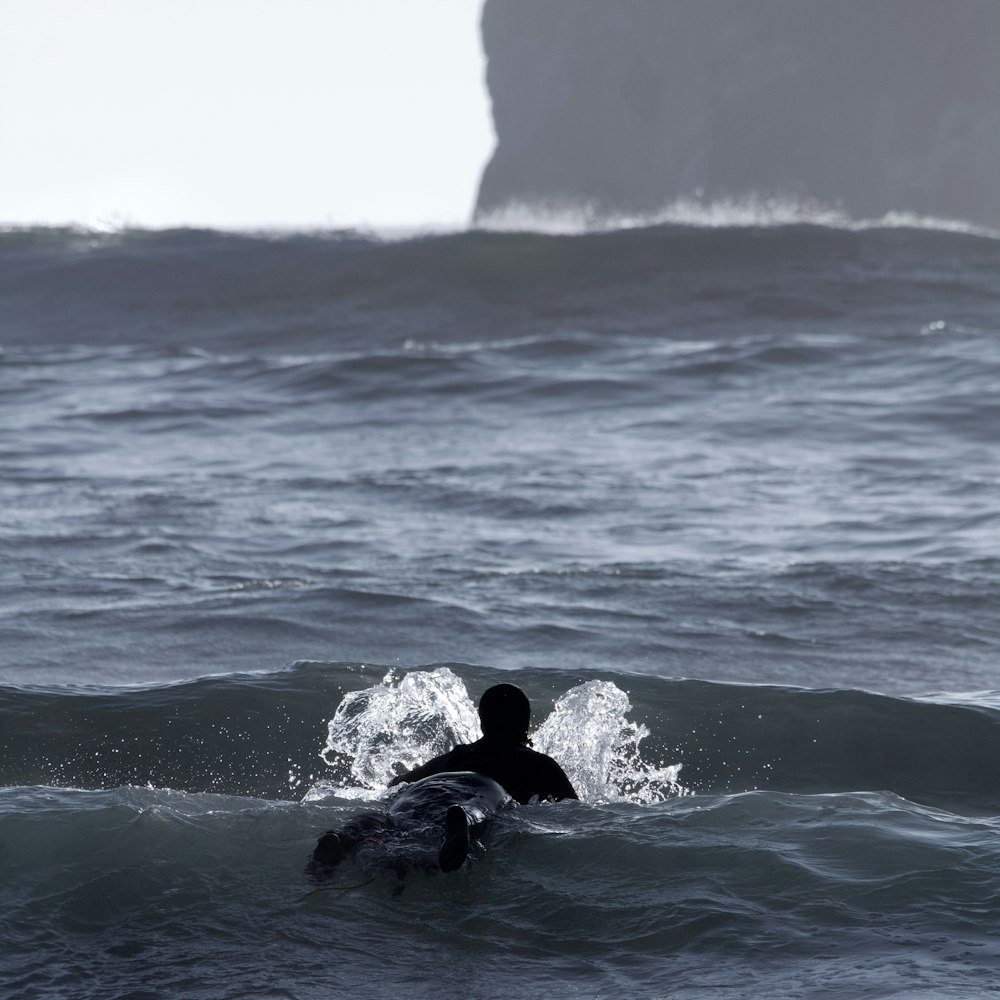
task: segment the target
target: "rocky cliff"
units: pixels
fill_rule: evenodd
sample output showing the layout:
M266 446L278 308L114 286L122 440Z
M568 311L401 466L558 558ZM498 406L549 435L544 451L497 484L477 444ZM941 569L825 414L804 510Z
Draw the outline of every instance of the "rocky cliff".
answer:
M707 201L777 196L838 207L854 217L869 218L896 211L961 219L1000 229L1000 0L485 0L482 29L498 144L482 176L477 206L478 219L515 204L546 208L584 205L599 215L654 213L680 198Z

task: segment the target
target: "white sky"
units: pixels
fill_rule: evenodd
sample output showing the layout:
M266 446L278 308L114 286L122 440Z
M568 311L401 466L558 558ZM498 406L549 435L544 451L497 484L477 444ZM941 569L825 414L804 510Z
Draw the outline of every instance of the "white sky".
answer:
M469 219L480 171L494 144L478 25L482 0L0 0L0 224L130 224L154 227L188 224L222 227L286 226L299 227L462 225Z

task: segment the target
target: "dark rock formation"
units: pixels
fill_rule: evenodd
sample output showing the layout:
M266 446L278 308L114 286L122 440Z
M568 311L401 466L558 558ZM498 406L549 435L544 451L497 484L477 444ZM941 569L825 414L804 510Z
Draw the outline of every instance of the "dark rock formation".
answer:
M681 198L704 200L781 196L838 207L857 219L896 211L961 219L1000 229L1000 0L485 0L482 28L498 144L481 180L476 218L519 204L531 207L590 206L597 214L652 213Z

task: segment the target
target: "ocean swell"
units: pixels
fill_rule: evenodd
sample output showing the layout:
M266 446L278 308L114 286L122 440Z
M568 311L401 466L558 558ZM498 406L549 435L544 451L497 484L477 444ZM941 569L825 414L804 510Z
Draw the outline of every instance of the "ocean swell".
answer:
M422 984L455 996L603 996L624 987L645 994L740 997L751 991L792 998L814 989L817 968L844 990L862 992L876 982L886 995L977 990L1000 968L993 935L1000 910L998 835L989 746L998 711L953 700L913 701L841 691L818 692L608 675L585 677L538 671L514 675L534 696L540 745L564 757L586 800L520 808L498 818L472 861L458 875L381 869L376 853L342 867L318 892L302 873L317 834L382 803L379 731L350 723L398 715L403 750L435 746L471 711L469 693L498 678L495 672L457 665L379 676L381 668L312 663L267 675L203 679L189 684L124 691L3 690L4 787L0 792L0 869L6 984L24 998L130 995L197 998L280 996L313 1000L341 991L368 998ZM619 782L626 772L666 791L677 769L657 767L656 753L669 743L689 786L660 795ZM579 732L582 706L596 726L569 746L566 732ZM353 731L347 754L335 739ZM585 769L606 765L603 783ZM27 783L60 778L64 788ZM32 761L11 752L27 744Z
M374 665L301 663L279 672L206 678L162 687L92 690L5 688L2 693L3 739L0 784L103 788L131 785L276 799L322 798L324 794L365 796L381 792L392 775L478 732L470 696L489 676L482 668L459 666L398 672ZM651 802L687 792L729 794L763 789L806 795L840 792L884 792L933 807L973 816L1000 812L994 777L1000 764L999 709L982 696L893 697L857 691L814 691L796 688L664 679L599 672L578 675L550 669L510 673L528 689L536 705L536 745L562 760L588 800Z
M0 242L0 315L4 344L136 344L277 350L325 344L348 350L364 346L487 340L537 332L540 320L565 330L659 334L667 326L685 325L689 334L712 328L749 294L748 315L780 321L843 316L845 307L877 314L893 301L995 303L1000 242L993 236L899 219L869 224L759 223L736 216L736 224L663 224L572 235L478 230L391 240L353 233L289 234L237 234L206 231L130 231L106 234L43 230L9 231ZM935 259L934 272L912 272L915 256Z

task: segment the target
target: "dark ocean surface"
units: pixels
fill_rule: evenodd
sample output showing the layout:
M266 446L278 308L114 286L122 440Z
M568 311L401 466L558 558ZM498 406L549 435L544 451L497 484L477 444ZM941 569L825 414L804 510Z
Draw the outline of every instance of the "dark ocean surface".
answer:
M0 980L13 998L619 997L981 997L1000 991L1000 237L916 220L727 223L703 221L570 233L480 231L389 238L360 233L260 234L32 229L0 232ZM319 893L302 872L317 835L380 800L393 773L477 732L473 702L500 679L522 683L535 704L536 744L563 761L583 801L521 808L498 819L480 854L455 875L413 870L401 880L374 849Z

